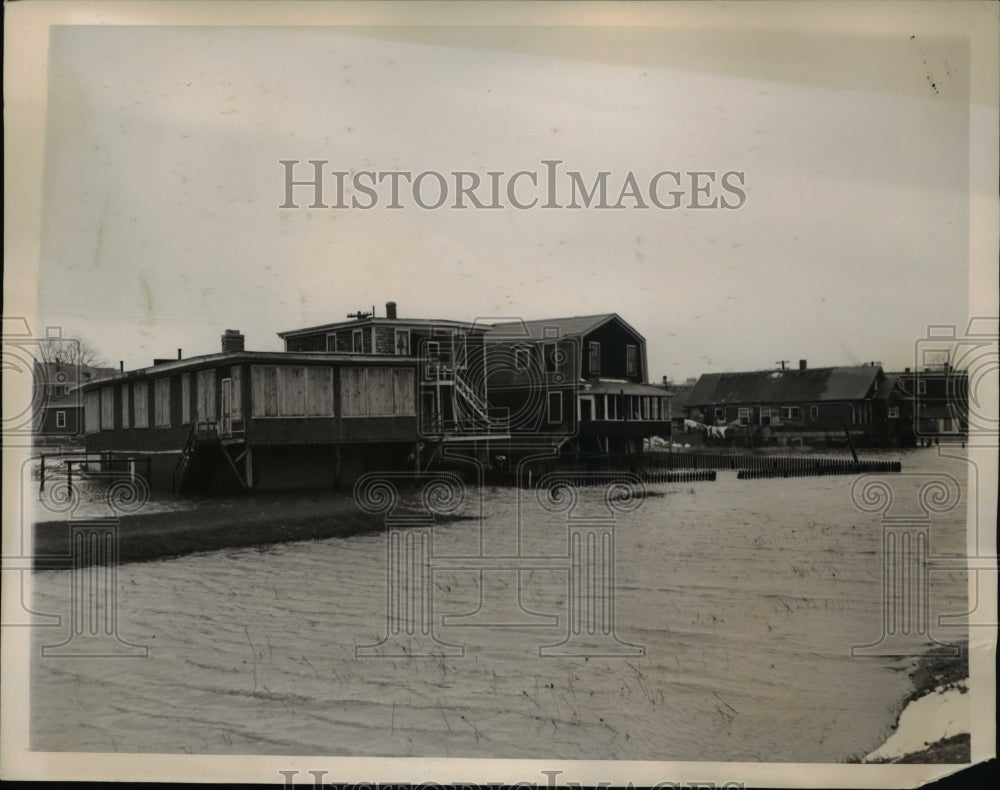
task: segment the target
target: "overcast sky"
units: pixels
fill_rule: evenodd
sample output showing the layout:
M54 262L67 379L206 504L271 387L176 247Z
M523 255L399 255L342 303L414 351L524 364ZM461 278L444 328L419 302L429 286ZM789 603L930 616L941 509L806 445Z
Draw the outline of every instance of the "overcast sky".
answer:
M646 337L651 378L772 367L777 360L807 358L813 366L880 360L893 369L912 364L914 344L929 323L965 323L968 310L968 50L961 39L912 37L901 16L898 31L881 36L685 28L414 28L54 27L51 37L39 315L93 341L112 364L141 367L154 357L213 352L224 328L242 329L249 349L279 350L278 331L343 319L348 312L396 300L401 316L458 319L520 316L538 318L617 311ZM327 159L331 170L541 171L541 159L558 159L591 178L604 169L616 185L632 170L643 180L662 170L743 171L747 200L740 210L425 210L283 209L283 159Z

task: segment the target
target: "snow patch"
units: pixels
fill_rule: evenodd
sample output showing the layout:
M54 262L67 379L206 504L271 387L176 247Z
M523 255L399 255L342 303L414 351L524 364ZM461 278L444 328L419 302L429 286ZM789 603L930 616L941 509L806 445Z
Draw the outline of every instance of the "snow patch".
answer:
M871 762L894 759L923 750L937 741L970 731L969 707L967 693L967 681L946 688L940 687L907 705L900 716L897 729L883 745L865 757L862 762Z

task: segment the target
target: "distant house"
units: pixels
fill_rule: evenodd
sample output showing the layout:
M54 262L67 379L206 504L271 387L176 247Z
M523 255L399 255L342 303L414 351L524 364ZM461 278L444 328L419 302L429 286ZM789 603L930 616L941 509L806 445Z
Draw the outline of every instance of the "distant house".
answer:
M617 313L595 315L495 323L484 336L488 351L487 390L490 402L510 411L512 431L523 424L521 414L536 420L534 430L540 435L552 435L560 449L588 455L639 452L645 437L670 435L669 399L663 389L647 384L646 339Z
M727 426L736 430L732 433L749 443L784 443L795 440L810 444L850 442L869 445L909 444L913 440L911 428L912 401L898 377L885 373L879 365L817 368L808 368L804 359L796 369L704 374L687 397L688 418L708 426Z
M968 433L968 372L945 365L928 367L914 372L908 368L892 375L898 377L903 387L913 398L914 405L913 418L913 429L920 438L963 437Z
M34 366L33 401L35 408L35 442L41 444L57 444L76 440L82 436L83 422L83 405L80 388L84 384L115 373L113 368L71 364L57 360L52 362L36 362Z

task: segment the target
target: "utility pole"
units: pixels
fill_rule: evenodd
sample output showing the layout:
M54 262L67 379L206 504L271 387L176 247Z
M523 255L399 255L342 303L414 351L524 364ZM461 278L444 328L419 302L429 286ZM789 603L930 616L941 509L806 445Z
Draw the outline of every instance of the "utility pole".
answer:
M787 360L779 360L774 363L780 365L781 370L785 370L786 369L785 365L791 361Z

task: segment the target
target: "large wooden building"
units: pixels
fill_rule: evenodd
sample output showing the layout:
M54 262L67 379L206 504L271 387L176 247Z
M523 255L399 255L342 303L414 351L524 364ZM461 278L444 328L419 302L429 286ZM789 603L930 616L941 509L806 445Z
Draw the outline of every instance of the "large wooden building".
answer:
M86 450L152 460L154 483L182 490L243 490L335 485L355 478L368 469L404 465L417 437L415 363L411 357L359 358L351 354L327 353L250 352L243 350L243 336L227 330L220 353L164 362L143 369L120 373L84 388Z

